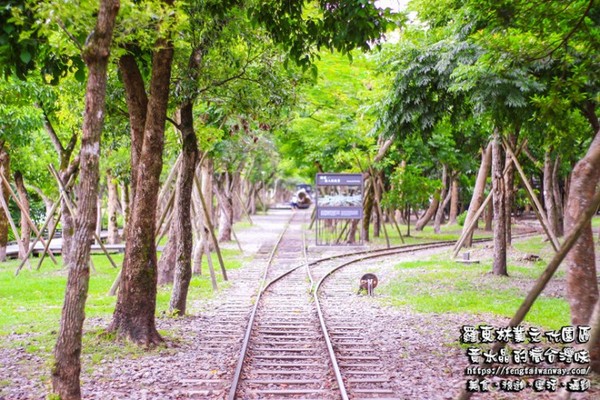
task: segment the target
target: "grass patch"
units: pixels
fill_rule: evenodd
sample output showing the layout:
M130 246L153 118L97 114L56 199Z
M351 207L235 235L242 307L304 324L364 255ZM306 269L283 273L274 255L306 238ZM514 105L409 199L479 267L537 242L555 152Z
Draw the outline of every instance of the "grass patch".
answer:
M522 302L526 294L513 282L536 279L545 266L542 262L531 267L515 266L507 266L511 277L502 277L489 274L492 265L486 264L466 266L457 262L444 260L404 262L396 266L399 273L395 279L380 290L386 295L392 305L408 306L419 312L430 313L451 313L472 314L487 313L504 317L512 317ZM526 322L548 329L556 329L569 324L570 316L568 302L562 299L546 297L542 295L534 305L525 319ZM531 287L527 283L526 288Z
M462 232L462 227L457 224L451 225L442 225L441 230L439 234L435 233L432 225L426 225L422 231L416 231L411 224L410 237L406 237L407 229L407 224L398 224L406 244L416 244L444 240L450 240L454 241L458 240ZM393 223L386 223L385 225L391 245L398 245L402 244L397 229ZM371 223L369 230L369 235L373 244L380 245L386 245L385 235L382 227L379 237L373 237L373 226ZM493 233L480 230L476 230L473 238L491 238Z
M16 278L13 274L20 261L14 260L0 264L0 336L1 346L24 347L26 351L44 356L50 354L54 346L59 325L67 277L67 271L62 268L62 259L58 256L59 266L46 259L39 271L25 268ZM98 317L110 318L114 310L117 296L109 296L108 292L118 272L104 255L93 255L92 259L96 270L91 272L88 296L86 303L86 319ZM123 344L114 344L112 348L109 343L115 341L109 336L104 336L103 330L88 332L84 335L84 353L90 354L92 362L99 362L109 354L114 353L119 348L119 353L134 351L135 346L129 347ZM193 276L189 289L188 302L190 306L195 302L213 296L206 257L203 258L203 276ZM221 249L227 270L240 268L243 263L243 258L238 250ZM171 291L171 285L159 287L157 295L157 316L168 310ZM212 254L220 287L224 287L216 254ZM11 341L1 339L10 334L23 335L22 339L18 338ZM113 258L119 266L123 260L123 254L113 254ZM34 258L31 263L34 267L38 264Z

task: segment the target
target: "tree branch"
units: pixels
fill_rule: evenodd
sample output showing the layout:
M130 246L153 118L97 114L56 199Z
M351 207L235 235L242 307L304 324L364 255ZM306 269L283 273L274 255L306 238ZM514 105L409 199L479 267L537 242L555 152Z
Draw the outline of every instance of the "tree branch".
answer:
M59 26L65 33L69 38L75 45L82 54L83 54L83 48L82 46L77 40L72 33L68 31L62 20L58 19L57 18L57 23Z
M561 47L567 43L568 41L575 33L579 28L583 22L585 18L589 13L593 5L594 0L589 0L588 6L573 28L569 32L555 47L548 51L543 55L532 58L528 60L529 62L538 60L546 58L550 56Z
M43 121L45 129L49 136L58 154L62 157L65 152L65 149L62 144L56 133L56 132L45 111L39 104L35 105L42 110L44 121Z

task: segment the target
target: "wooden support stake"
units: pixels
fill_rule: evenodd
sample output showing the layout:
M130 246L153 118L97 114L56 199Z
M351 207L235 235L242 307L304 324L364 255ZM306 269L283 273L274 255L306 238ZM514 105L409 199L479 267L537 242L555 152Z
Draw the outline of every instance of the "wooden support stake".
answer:
M340 233L334 243L338 244L339 243L341 242L342 237L346 230L350 222L349 220L347 221L346 221Z
M171 193L167 204L161 215L157 224L155 228L155 236L158 236L160 234L163 223L168 214L171 210L173 207L176 192L175 188Z
M115 279L108 293L109 296L115 296L118 290L120 283L122 271L122 270L123 269L119 270L118 274Z
M539 220L555 251L558 251L560 244L557 238L549 227L549 223L546 215L530 184L528 179L523 170L519 162L513 152L509 143L503 137L503 142L506 150L509 154L515 165L527 190L528 195L533 205Z
M234 191L235 194L242 207L243 213L245 214L249 221L252 226L253 224L253 220L252 220L248 211L246 207L244 202L242 200L240 194L236 191Z
M22 268L25 262L29 257L34 250L35 246L37 243L44 230L52 219L53 218L60 201L61 196L59 199L53 206L43 225L35 239L32 243L26 256L21 262L21 263L17 269L18 272ZM53 236L49 235L48 241L45 246L43 253L44 257L47 252L46 249L49 246ZM41 263L40 263L37 268L39 270ZM53 228L53 232L56 225L56 223Z
M59 189L63 194L67 207L73 216L77 216L77 211L76 207L73 203L68 194L67 190L64 186L58 174L54 168L52 164L49 165L50 169L56 180L59 185ZM107 257L114 269L118 268L116 264L108 252L101 240L99 236L94 231L94 238L99 244L102 250Z
M162 202L167 190L178 171L182 156L181 153L180 153L167 178L162 186L160 191L159 193L158 200L157 204L160 205Z
M479 218L487 206L489 202L492 198L492 192L490 192L467 226L459 238L459 239L455 245L454 248L453 258L455 258L467 239L474 229L476 225ZM505 177L509 169L511 164L516 157L511 157L505 166L503 172L503 178ZM517 156L524 149L527 143L527 139L524 139L517 151Z
M46 245L46 246L50 246L52 240L55 234L58 223L62 214L63 213L59 210L58 214L57 215L57 220L55 224L53 226L51 232L49 232L48 241ZM36 271L40 269L46 255L46 251L44 251L41 256L37 266ZM60 197L59 198L59 202L62 195L62 193Z
M207 257L207 261L208 263L211 280L213 291L218 291L218 289L214 267L208 244L206 240L204 247L204 251Z
M519 308L510 321L508 327L515 327L521 324L534 303L546 286L587 225L589 224L596 210L600 204L600 191L598 191L592 199L589 207L581 214L571 230L565 238L564 242L561 246L529 292ZM504 347L505 343L497 341L493 346L490 352L492 354L498 353L500 349ZM468 400L473 394L463 389L456 400Z
M201 189L201 186L196 175L194 175L194 181L196 186L203 210L208 229L214 245L216 251L224 281L228 281L227 275L219 244L214 231L214 227L207 212L207 208L204 196Z
M28 224L32 229L37 236L36 242L39 239L45 247L45 239L41 238L41 234L37 227L31 220L28 214L25 210L19 199L12 189L9 183L4 174L0 173L0 177L2 180L5 186L9 190L9 194L10 194L20 210L22 216L24 216ZM49 249L49 255L55 265L58 264L56 259ZM25 258L29 257L30 252L28 251Z
M19 247L19 251L23 254L25 253L23 244L21 240L20 241L20 236L13 219L12 218L7 204L4 198L4 196L0 195L0 201L1 205L4 210L9 223ZM31 264L27 261L28 268L31 269ZM15 274L16 275L20 272L17 270Z

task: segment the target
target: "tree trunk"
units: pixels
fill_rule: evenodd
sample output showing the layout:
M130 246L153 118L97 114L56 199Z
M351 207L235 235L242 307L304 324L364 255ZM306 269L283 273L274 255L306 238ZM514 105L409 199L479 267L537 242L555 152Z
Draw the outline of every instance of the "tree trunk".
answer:
M447 174L447 165L443 163L442 180L442 189L440 199L442 199L442 203L439 205L435 215L434 226L434 233L439 234L441 229L441 225L445 210L451 194L447 183L448 179Z
M544 159L543 182L543 195L544 205L548 219L549 224L549 228L555 236L558 236L558 217L557 208L555 204L553 181L553 162L550 150L547 150Z
M567 256L567 293L571 311L571 320L574 325L588 324L598 298L598 290L594 243L591 223L589 223ZM565 211L565 232L569 233L578 218L590 204L591 199L595 193L598 184L600 180L600 130L598 130L592 143L587 153L575 166L572 173L569 190L568 202ZM600 372L600 343L596 343L591 354L592 360L592 369L596 372Z
M79 377L81 368L80 362L82 329L85 316L85 303L88 291L89 279L90 246L94 230L99 176L100 144L104 113L107 70L112 33L119 6L119 0L102 0L100 5L96 27L89 39L89 43L83 51L83 57L89 72L86 90L82 144L80 152L81 166L81 177L79 185L79 200L72 253L69 258L70 262L65 299L62 311L60 327L54 353L54 364L52 370L52 389L63 400L81 399L81 394Z
M177 221L173 219L170 224L168 230L168 240L162 252L158 263L157 272L157 284L161 286L173 283L176 259L177 236L174 234Z
M98 194L97 203L97 207L96 226L95 230L96 236L97 237L96 241L101 240L102 240L101 236L102 230L102 190L100 189ZM101 243L97 243L98 245Z
M463 232L469 225L474 215L480 207L483 201L485 192L486 181L490 167L491 161L492 146L490 142L484 151L482 151L482 158L472 198L468 210L467 216L464 225ZM464 245L468 247L472 246L472 239L473 235L471 232L467 238Z
M512 244L512 211L515 195L514 187L515 167L513 162L509 163L510 156L506 153L505 158L505 165L509 165L504 176L505 207L506 229L505 228L506 241L506 245L509 246ZM517 136L519 131L517 129L517 133L509 134L507 139L511 147L515 150L517 143Z
M556 207L557 221L557 236L563 236L564 232L564 212L563 201L562 197L559 183L558 172L560 165L560 156L557 156L554 162L552 174L552 183L553 191L554 203Z
M108 170L106 180L107 180L108 196L108 235L107 242L110 244L116 244L120 242L119 230L117 221L118 207L118 194L117 183L114 178Z
M126 250L117 302L110 329L116 331L120 337L125 337L136 343L150 346L164 341L156 330L155 321L157 270L155 235L157 199L160 187L160 175L162 167L162 156L164 144L164 135L173 53L171 41L162 38L157 40L152 59L152 72L150 84L150 96L148 100L142 144L137 165L132 166L132 175L135 186L131 208L131 214L126 245ZM141 92L145 86L127 89L128 93ZM132 75L140 75L134 61L135 70ZM131 122L133 138L135 125ZM136 110L135 115L141 115L140 110ZM130 107L130 120L133 113ZM132 153L135 146L132 140Z
M220 204L219 231L218 242L231 241L232 236L231 232L233 221L233 203L231 189L231 173L226 172L221 174L221 178L217 181L217 188L218 200Z
M493 203L489 202L485 210L485 217L484 215L485 221L485 225L484 230L490 233L493 229L494 211L493 207Z
M3 207L0 207L0 262L6 261L6 249L8 242L9 221ZM3 145L0 149L0 171L7 180L10 176L10 157ZM8 188L4 185L0 185L0 196L3 196L6 204L8 204L9 196Z
M198 159L198 146L193 124L193 102L185 102L181 109L182 159L177 184L175 202L175 228L173 234L177 237L176 258L174 281L170 304L170 312L174 314L185 315L187 296L192 274L191 262L193 241L191 218L191 205L195 170Z
M451 198L448 225L453 225L457 223L458 210L459 206L459 196L458 177L458 173L453 174L451 189Z
M72 253L72 240L74 232L74 220L69 208L67 199L62 197L60 206L61 210L61 219L60 223L61 231L62 246L61 250L64 266L70 265L70 262L69 258ZM71 176L67 171L59 171L59 176L62 182L65 187Z
M20 171L16 171L14 175L14 179L17 190L19 201L24 209L25 210L21 210L20 227L21 225L21 240L23 244L22 248L20 250L19 258L24 259L27 255L30 245L30 241L31 229L28 223L27 219L30 215L30 205L22 174ZM27 253L21 254L23 250Z
M504 158L502 154L502 147L499 136L499 131L495 128L492 149L492 182L493 198L494 220L494 243L493 274L498 275L507 275L506 255L506 227L504 181L503 175L504 163Z
M374 178L372 177L365 181L365 190L363 204L362 234L363 241L369 242L370 240L369 229L373 212L374 196L374 189L372 183Z
M415 231L422 231L434 215L437 209L439 204L439 200L440 192L438 189L434 194L431 202L429 207L420 219L416 222L415 227Z
M123 224L122 235L124 240L126 240L127 225L129 221L130 211L130 205L129 207L130 202L129 187L126 183L121 183L121 208L123 219Z
M213 245L209 237L209 233L204 214L206 212L211 220L214 221L213 202L213 174L214 166L212 158L206 157L203 162L201 168L201 189L206 202L207 211L203 210L202 204L199 197L196 192L194 199L194 204L196 204L196 218L198 231L196 235L198 240L195 246L193 260L193 269L194 273L201 273L202 256L205 248L212 250Z

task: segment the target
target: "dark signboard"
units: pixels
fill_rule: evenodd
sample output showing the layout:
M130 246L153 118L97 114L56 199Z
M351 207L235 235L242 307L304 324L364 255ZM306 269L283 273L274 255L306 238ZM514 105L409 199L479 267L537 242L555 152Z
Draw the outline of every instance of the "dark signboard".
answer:
M316 210L317 219L361 219L363 215L363 179L362 174L333 174L321 173L316 175L316 195L317 199L316 204Z

